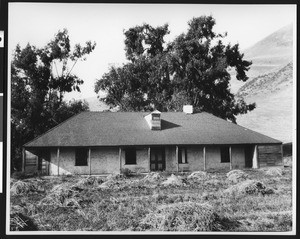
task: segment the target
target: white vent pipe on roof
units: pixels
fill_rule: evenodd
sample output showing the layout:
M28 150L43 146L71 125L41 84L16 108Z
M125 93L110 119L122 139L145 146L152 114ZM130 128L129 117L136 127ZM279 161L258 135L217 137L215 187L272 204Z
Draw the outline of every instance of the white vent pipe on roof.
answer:
M193 114L193 106L191 105L184 105L183 108L183 112L186 114Z

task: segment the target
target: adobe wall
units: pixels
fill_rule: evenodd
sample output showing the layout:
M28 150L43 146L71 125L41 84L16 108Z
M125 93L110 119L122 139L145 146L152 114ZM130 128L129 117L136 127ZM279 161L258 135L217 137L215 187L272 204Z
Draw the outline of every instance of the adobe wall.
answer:
M135 165L125 164L125 152L126 151L122 150L122 169L127 168L134 172L149 172L149 169L150 165L148 157L148 147L142 147L140 148L136 148L136 163Z
M165 147L165 151L166 167L166 171L168 172L172 172L177 171L176 153L176 147L174 146L168 146L170 147Z
M232 169L241 169L245 168L245 154L244 147L240 146L232 146L231 150L232 158Z
M50 152L50 156L49 171L49 175L58 175L57 159L57 149L51 149Z
M221 163L221 157L220 148L216 146L206 146L206 170L213 169L230 169L230 163Z
M118 148L91 148L91 167L89 164L85 166L75 166L75 148L60 148L59 165L59 171L58 168L57 153L57 149L52 149L50 153L51 159L49 166L49 175L58 175L75 174L82 174L86 175L90 174L99 174L116 173L120 173L119 152Z
M116 173L120 173L119 149L120 148L114 147L116 148L111 147L113 148L92 148L91 151L91 174L105 174Z
M49 166L49 174L52 175L56 175L81 174L89 174L89 165L85 166L75 166L75 149L73 148L60 148L59 157L59 163L58 165L57 154L57 149L52 149L51 152L51 160ZM59 168L58 170L58 166L59 164Z
M187 164L179 164L179 171L195 171L204 170L203 150L203 147L190 147L188 148L187 149Z
M108 148L91 148L91 168L88 161L88 166L75 166L75 148L60 148L60 152L59 171L57 165L57 149L51 149L51 160L49 166L49 174L52 175L58 175L71 174L101 174L120 173L119 148L117 147L112 147ZM195 171L204 170L203 147L187 147L187 156L188 164L178 164L176 160L176 146L170 146L165 148L166 171L171 172L177 172L177 167L181 171ZM137 159L137 164L133 165L125 165L125 151L122 149L121 160L121 165L122 169L127 168L135 172L149 172L149 168L148 147L141 147L136 149ZM215 146L206 146L206 169L230 169L230 163L221 163L220 147ZM245 158L244 147L240 146L232 146L232 168L245 168Z

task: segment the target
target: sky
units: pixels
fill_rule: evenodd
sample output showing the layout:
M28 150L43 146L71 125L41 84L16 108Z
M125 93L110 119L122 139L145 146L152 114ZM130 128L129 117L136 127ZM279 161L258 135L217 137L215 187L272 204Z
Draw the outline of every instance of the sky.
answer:
M135 26L147 23L153 26L160 26L168 22L170 34L165 38L166 42L171 41L178 35L187 31L188 21L195 17L206 15L212 15L216 21L214 29L217 33L227 32L227 36L224 42L233 44L239 43L241 50L250 47L260 40L277 30L291 23L296 23L296 5L226 5L216 4L212 5L206 4L73 4L51 3L9 3L9 12L8 27L9 31L8 40L9 56L18 43L23 48L27 43L43 48L56 33L64 28L68 29L71 43L71 47L78 43L83 44L88 40L95 41L97 45L94 51L88 56L86 61L77 63L73 71L85 82L81 87L81 93L73 93L66 95L66 99L81 99L95 97L94 86L96 80L106 73L112 64L121 65L126 62L124 47L124 36L123 31Z

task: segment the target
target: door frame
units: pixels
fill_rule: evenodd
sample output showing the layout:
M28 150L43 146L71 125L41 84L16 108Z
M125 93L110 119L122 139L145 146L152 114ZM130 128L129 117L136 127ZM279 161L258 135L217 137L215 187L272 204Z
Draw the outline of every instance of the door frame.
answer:
M165 147L158 146L156 147L150 147L150 171L155 171L153 172L158 171L165 171L166 167L166 162L165 151ZM160 161L158 161L158 159L157 154L154 161L155 167L155 169L153 170L151 166L153 161L151 160L152 158L153 153L158 153L156 152L161 153L162 159L162 170L160 170L158 169L158 165Z

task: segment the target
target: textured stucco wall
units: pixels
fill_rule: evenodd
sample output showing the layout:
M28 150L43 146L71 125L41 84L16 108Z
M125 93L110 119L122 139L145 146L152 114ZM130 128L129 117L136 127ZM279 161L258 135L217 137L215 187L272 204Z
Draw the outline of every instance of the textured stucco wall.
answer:
M206 147L206 169L230 169L230 163L221 163L221 160L220 147L214 146L208 146L210 147Z
M172 172L177 171L177 164L175 155L176 151L176 147L174 145L173 147L169 146L170 147L166 147L165 150L166 167L166 171L168 172Z
M120 171L119 150L119 149L120 148L92 148L91 153L91 173L94 174L100 174L119 173Z
M186 164L179 164L179 171L196 171L203 170L204 168L203 151L203 147L188 147L187 150L187 159L188 163Z
M120 172L119 149L118 147L104 148L91 148L91 168L88 161L88 166L75 166L75 148L60 148L59 175L68 174L90 174L90 167L91 169L91 174L101 174L118 173ZM193 171L204 170L203 147L199 146L200 147L187 147L187 154L188 164L179 164L179 171ZM136 172L148 172L149 170L148 147L139 147L136 149L137 157L137 164L133 165L125 165L125 151L122 149L121 160L121 165L122 169L126 168ZM221 163L220 147L216 146L206 146L206 169L230 169L230 163ZM232 146L232 168L245 168L245 158L244 147L240 146ZM176 147L169 146L165 148L166 171L171 172L177 172L176 151ZM57 158L57 149L52 149L50 153L51 159L49 166L49 171L50 175L58 175Z
M51 158L49 166L49 173L50 175L54 175L81 174L89 174L89 165L85 166L75 166L75 149L73 148L60 148L59 157L59 162L58 164L57 155L57 149L52 149L50 152ZM58 170L58 166L59 164L59 168Z
M244 147L240 146L232 146L231 153L232 151L232 168L235 169L240 169L245 168L245 156Z
M51 149L50 154L49 172L49 175L58 175L57 159L57 149Z
M134 165L125 164L125 152L126 151L122 150L122 169L127 168L134 172L149 172L149 166L148 151L148 147L143 147L139 148L140 147L136 148L136 164Z
M60 151L59 171L60 176L61 175L68 174L89 174L90 172L89 161L86 166L75 166L75 149L73 148L61 148Z

